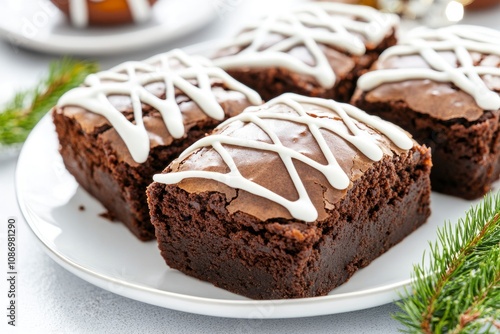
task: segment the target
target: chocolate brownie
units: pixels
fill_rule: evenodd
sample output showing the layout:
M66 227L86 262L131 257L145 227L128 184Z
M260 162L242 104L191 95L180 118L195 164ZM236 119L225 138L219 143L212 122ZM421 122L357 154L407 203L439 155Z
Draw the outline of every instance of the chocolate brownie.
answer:
M309 96L328 98L348 102L354 90L356 81L360 74L369 68L383 50L396 43L395 31L398 21L397 16L379 12L371 7L334 3L310 3L295 9L267 17L247 27L216 54L214 62L238 80L258 91L265 101L284 93L291 92Z
M411 133L418 142L426 144L432 151L433 166L431 174L432 188L436 191L469 199L477 198L485 194L500 174L500 36L500 32L485 28L458 25L436 30L421 28L412 31L402 40L400 45L388 49L374 66L373 70L360 78L357 91L353 99L354 104L371 114L377 115L404 128Z
M68 92L61 98L53 113L53 118L60 143L60 151L67 169L87 192L99 200L109 212L105 216L121 221L141 240L154 239L154 229L150 222L145 190L152 181L153 174L158 173L183 150L216 126L225 118L238 114L247 106L262 103L258 94L229 77L224 71L211 65L207 59L187 55L178 49L151 58L143 62L127 62L110 70L91 75L87 78L84 85Z
M151 216L161 253L170 267L228 290L254 299L300 298L324 295L347 280L360 268L364 267L425 222L429 215L430 185L429 175L431 166L429 150L413 141L404 131L389 123L368 115L355 107L330 100L285 94L260 107L252 107L216 128L212 134L198 141L167 167L163 173L154 176L154 181L147 190Z

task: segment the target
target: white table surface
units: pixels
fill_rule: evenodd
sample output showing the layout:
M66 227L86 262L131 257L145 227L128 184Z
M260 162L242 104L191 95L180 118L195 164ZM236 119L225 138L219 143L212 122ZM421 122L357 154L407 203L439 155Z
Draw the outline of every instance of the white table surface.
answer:
M96 287L78 278L59 266L48 257L26 223L18 208L15 191L14 178L16 159L0 160L0 258L1 268L6 268L6 225L8 217L16 217L18 222L18 270L17 325L15 329L6 325L7 283L3 275L0 281L0 295L1 321L0 332L5 333L199 333L203 332L224 333L300 333L304 332L319 333L395 333L401 327L390 315L398 311L398 307L392 304L355 312L310 318L275 320L228 319L204 316L175 311L154 306L122 297ZM214 22L191 36L157 47L118 56L98 57L102 68L107 68L126 60L146 58L154 54L176 47L180 47L207 40L233 35L245 21L251 20L266 10L272 10L291 1L285 0L210 0L217 4L225 4L230 10L219 14ZM45 72L49 62L58 57L28 51L0 41L0 101L7 98L14 90L34 84L37 78ZM500 28L500 6L490 11L468 15L465 22Z

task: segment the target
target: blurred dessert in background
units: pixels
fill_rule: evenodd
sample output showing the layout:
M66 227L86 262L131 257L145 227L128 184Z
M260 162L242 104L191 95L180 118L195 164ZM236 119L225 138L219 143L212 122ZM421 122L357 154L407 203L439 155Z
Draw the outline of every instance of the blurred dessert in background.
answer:
M152 7L158 0L52 0L50 1L63 12L68 18L72 25L81 28L89 26L111 26L132 23L140 23L146 21L150 16Z
M494 6L500 4L500 0L462 0L459 2L462 2L466 7L464 8L469 9L473 9L471 10L479 9L477 10L483 9Z
M330 0L328 1L370 6L378 8L390 7L395 8L401 8L405 6L409 7L422 4L429 5L433 3L442 2L446 1L449 2L457 2L463 5L467 9L482 9L496 5L500 5L500 0Z

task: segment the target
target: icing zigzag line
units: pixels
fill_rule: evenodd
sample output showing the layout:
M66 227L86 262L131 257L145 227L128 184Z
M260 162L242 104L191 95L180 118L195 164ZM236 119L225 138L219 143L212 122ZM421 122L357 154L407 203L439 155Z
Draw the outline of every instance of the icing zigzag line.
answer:
M159 111L170 134L175 138L181 138L185 131L181 111L175 99L175 87L179 88L183 93L190 98L209 116L218 120L224 120L224 111L217 101L212 91L211 78L222 80L226 87L244 93L252 104L259 104L263 101L257 93L232 78L221 69L213 66L209 60L201 57L189 56L179 49L167 53L158 55L142 62L126 62L109 70L87 76L84 86L76 88L64 94L57 103L61 106L74 105L103 116L109 121L124 141L135 161L141 163L147 160L149 152L149 138L142 117L142 103L150 105ZM129 122L125 116L111 104L107 97L111 95L125 95L131 98L135 124ZM166 99L162 99L147 90L144 86L156 82L161 82L165 84ZM179 68L171 68L172 59L178 62L185 67ZM197 86L193 85L189 80L196 80Z
M370 42L376 44L380 43L397 21L397 16L381 13L370 7L331 3L317 3L302 6L292 11L269 16L259 23L247 26L248 31L244 31L225 47L232 47L236 46L244 48L237 54L223 57L214 60L215 64L223 68L273 66L289 68L295 72L313 76L323 88L331 88L335 84L336 76L319 44L327 45L341 49L355 55L363 55L367 50L360 34ZM307 64L294 56L287 53L290 49L300 45L304 46L308 51L314 60L314 65ZM281 35L284 39L272 45L267 45L267 38L273 34ZM357 22L356 17L362 20Z
M200 178L211 179L268 199L285 207L295 219L311 222L317 219L318 214L293 163L294 159L302 162L316 169L323 174L334 188L342 190L349 186L350 181L347 175L338 164L332 151L321 133L320 129L324 129L334 133L348 142L352 144L371 160L378 161L383 158L383 153L374 137L367 132L359 129L354 120L360 121L384 134L402 149L408 150L413 147L413 142L404 132L393 125L378 118L368 115L354 106L316 98L311 98L289 93L274 99L260 107L248 108L245 112L230 119L219 125L218 130L233 122L253 123L266 133L270 139L271 143L228 136L222 133L213 134L199 140L181 154L177 161L185 159L191 154L204 147L211 147L219 154L231 172L221 173L210 171L182 171L154 175L154 181L169 184L177 183L187 178ZM277 153L284 164L299 196L297 200L291 201L270 190L243 177L229 152L223 146L227 145ZM284 146L274 131L266 124L265 120L282 120L304 125L307 127L319 146L327 162L326 166L288 147ZM287 106L292 110L288 113L274 112L268 109L279 104ZM307 113L302 103L314 105L328 109L324 110L317 109ZM329 121L321 117L327 117Z
M475 66L470 52L476 52L486 55L492 54L500 57L500 33L491 29L462 25L458 25L436 30L425 28L417 28L411 31L406 38L402 40L400 45L393 46L382 53L378 62L382 62L388 58L418 54L429 64L430 68L414 68L380 69L369 72L360 77L357 84L359 88L366 91L374 88L384 83L396 82L408 80L429 79L438 82L451 82L474 98L478 106L486 110L495 110L500 109L500 93L490 90L480 76L488 75L500 77L500 68L491 66ZM460 66L457 67L452 66L439 55L439 51L454 51Z

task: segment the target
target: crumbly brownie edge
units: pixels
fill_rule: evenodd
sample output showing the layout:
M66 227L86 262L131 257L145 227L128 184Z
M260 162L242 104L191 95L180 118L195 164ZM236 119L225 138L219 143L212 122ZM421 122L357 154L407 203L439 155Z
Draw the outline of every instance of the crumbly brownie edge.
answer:
M431 148L433 164L431 175L432 190L467 199L475 199L481 197L491 189L491 184L500 177L500 111L485 111L484 115L477 121L469 122L463 119L455 119L448 121L438 120L428 115L418 113L408 107L404 101L379 102L375 103L366 101L366 92L357 91L353 98L352 103L368 113L378 116L403 128L411 133L416 141Z
M53 118L60 144L60 152L67 169L87 192L101 202L108 212L104 215L113 220L122 221L141 241L155 240L155 232L150 220L145 190L152 181L152 176L160 171L186 148L205 134L219 123L214 120L209 120L206 124L191 128L186 138L178 140L167 146L158 146L151 149L150 156L146 162L137 166L131 166L127 163L118 159L112 144L103 141L100 137L107 129L93 133L86 133L75 119L67 116L57 108L53 113Z
M226 210L227 200L223 194L215 192L189 194L176 186L154 183L148 187L148 198L151 215L161 253L169 266L228 290L255 299L297 298L324 295L347 280L358 269L367 265L375 258L397 243L427 220L429 214L430 183L428 177L430 166L430 152L423 147L393 158L387 157L382 161L374 164L353 186L342 201L336 204L327 220L310 224L292 220L262 222L247 214L239 213L230 216Z

